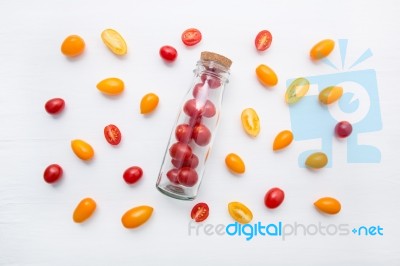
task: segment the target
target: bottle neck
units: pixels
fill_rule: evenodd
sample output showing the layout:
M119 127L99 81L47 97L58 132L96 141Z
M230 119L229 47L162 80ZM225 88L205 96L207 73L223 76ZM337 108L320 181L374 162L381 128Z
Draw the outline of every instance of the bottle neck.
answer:
M214 61L209 61L201 60L197 62L197 67L194 71L195 75L198 76L206 75L220 80L221 84L224 84L229 82L228 78L230 74L229 69Z

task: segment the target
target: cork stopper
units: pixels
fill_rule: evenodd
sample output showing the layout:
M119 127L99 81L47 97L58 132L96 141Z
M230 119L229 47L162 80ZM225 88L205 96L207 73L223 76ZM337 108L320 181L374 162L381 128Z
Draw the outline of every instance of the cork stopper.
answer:
M204 50L201 54L201 60L208 61L214 61L227 68L228 70L233 62L229 59L223 56L216 53L205 51Z

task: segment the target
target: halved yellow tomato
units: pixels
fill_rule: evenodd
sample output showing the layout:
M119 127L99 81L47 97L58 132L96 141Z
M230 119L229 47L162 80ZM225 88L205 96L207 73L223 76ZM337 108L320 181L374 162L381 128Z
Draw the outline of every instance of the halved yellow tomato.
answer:
M250 209L243 204L239 202L230 202L228 205L228 210L231 217L236 221L242 224L246 224L250 222L253 218L253 215Z
M111 29L107 29L102 32L101 37L104 43L114 54L119 55L125 55L127 52L127 46L125 41L121 35L115 30Z
M260 130L260 121L258 116L256 112L253 108L247 108L242 111L241 117L242 125L244 129L247 134L253 137L255 137L259 134Z

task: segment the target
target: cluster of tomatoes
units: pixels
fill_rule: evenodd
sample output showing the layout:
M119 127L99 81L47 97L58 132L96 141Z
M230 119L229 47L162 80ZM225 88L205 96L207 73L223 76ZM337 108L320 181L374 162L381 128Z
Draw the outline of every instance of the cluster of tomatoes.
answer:
M152 214L153 208L149 206L138 206L129 210L122 216L121 221L126 228L135 228L146 222ZM123 56L128 52L128 47L123 37L116 30L110 29L106 29L101 34L101 38L104 43L111 52L118 56ZM79 56L84 52L86 45L82 37L75 35L70 35L62 42L61 51L66 57L75 57ZM78 223L86 221L93 213L96 209L97 203L91 198L83 198L77 205L73 213L73 220ZM120 95L124 90L125 85L122 80L116 77L111 77L100 81L96 87L101 92L108 95ZM80 160L91 160L94 156L94 150L88 142L80 139L71 140L71 149ZM63 168L58 164L51 164L44 169L43 177L46 183L57 183L63 175ZM153 93L149 93L143 96L140 105L140 112L143 114L148 114L154 111L158 105L159 99L157 95ZM104 127L104 136L107 142L112 145L117 145L121 142L122 136L120 129L115 125L111 124ZM65 101L61 98L52 98L45 103L45 111L51 115L58 115L65 109ZM122 176L126 183L133 184L139 181L143 175L143 170L138 166L131 166L125 170ZM192 28L184 31L181 37L184 44L188 46L192 46L200 42L202 38L201 32L196 29ZM160 48L159 55L166 61L174 61L177 56L177 52L175 48L166 44ZM199 126L195 131L193 137L200 146L207 142L207 137L204 133L204 128ZM198 164L198 158L193 154L185 164L191 169ZM187 107L188 112L192 112L193 108L189 103ZM181 138L182 133L182 128L176 132ZM175 152L176 155L182 151L177 148ZM187 183L191 182L189 172ZM212 112L212 107L206 111ZM176 164L181 162L173 161Z
M209 100L200 111L196 106L196 99L189 99L185 104L183 108L184 113L190 118L189 123L177 125L175 132L176 142L168 149L172 164L176 167L168 172L167 176L172 183L179 184L190 187L198 183L198 177L195 169L199 163L199 159L192 151L191 147L187 143L192 139L198 146L205 146L209 144L212 136L210 131L197 117L203 117L207 118L212 117L216 114L215 105ZM122 216L121 221L126 228L135 228L146 222L152 216L153 208L149 206L138 206L129 210ZM122 36L116 30L108 29L102 32L101 37L105 45L116 55L121 56L127 54L127 45ZM81 55L85 48L85 41L78 35L71 35L66 38L61 46L61 52L68 57L73 57ZM96 208L96 202L90 198L85 198L80 201L73 214L73 220L79 224L91 217ZM254 109L248 108L242 112L242 122L244 130L252 137L257 136L260 129L258 116ZM114 77L101 80L97 85L98 91L110 95L118 95L125 89L123 81ZM228 206L229 213L237 222L248 223L252 218L252 213L245 205L239 202L231 202ZM71 148L78 158L89 161L94 155L94 151L90 144L78 139L71 142ZM276 86L278 79L276 73L266 65L260 65L256 70L257 77L264 86ZM268 190L264 198L264 205L269 208L276 208L281 205L284 200L285 194L282 189L276 187ZM303 80L299 80L288 89L286 101L291 104L300 100L308 90L307 83ZM317 208L325 213L334 214L340 211L340 202L333 198L327 197L320 199L314 203ZM149 93L142 97L140 108L142 114L147 114L155 110L159 101L158 96L153 93ZM327 56L333 49L331 42L324 41L314 46L310 53L310 57L314 60L318 60ZM105 140L112 145L118 145L123 137L117 125L109 124L104 129ZM225 162L227 166L232 172L240 174L245 172L245 166L243 161L238 155L231 153L226 157ZM257 34L254 44L258 51L266 51L272 43L272 34L264 29ZM194 46L202 40L202 35L199 30L192 28L182 32L181 39L186 46ZM57 182L62 176L63 170L59 164L51 164L45 170L43 176L45 181L49 183ZM290 131L286 130L279 133L275 139L272 150L278 150L286 147L293 141L293 135ZM130 166L122 175L127 184L137 183L143 175L143 170L138 166ZM197 222L205 221L209 214L209 206L202 202L194 206L190 216ZM50 115L56 115L62 112L65 106L65 101L60 98L53 98L46 102L45 109ZM166 61L172 62L177 58L178 54L176 49L168 44L160 48L159 55ZM213 79L209 76L202 76L202 82L193 89L193 97L196 98L202 88L201 84L207 82L209 87L213 89L217 88L221 85L219 79ZM339 137L347 137L351 132L351 124L343 120L336 126L335 131ZM331 88L323 96L328 105L332 100L333 95L337 95L337 88ZM316 154L309 165L311 167L321 160Z

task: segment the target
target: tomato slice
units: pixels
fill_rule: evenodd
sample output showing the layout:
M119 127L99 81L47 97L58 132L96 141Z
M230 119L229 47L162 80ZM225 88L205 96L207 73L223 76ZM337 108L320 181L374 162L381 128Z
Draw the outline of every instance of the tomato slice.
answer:
M193 207L193 208L191 212L191 218L195 220L195 222L201 222L205 220L206 220L209 215L209 208L207 204L202 202L197 204Z
M117 126L110 124L104 128L104 134L107 141L109 143L112 145L117 145L120 143L121 139L121 133Z
M264 51L269 48L272 42L272 37L271 33L267 30L261 30L257 35L255 39L255 46L258 51Z
M198 29L194 28L189 28L183 32L181 38L183 43L188 46L192 46L198 43L202 40L202 35L201 33Z
M242 224L246 224L250 222L253 218L253 215L250 209L248 208L243 204L239 202L230 202L228 205L228 209L229 213L233 219Z

